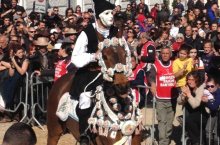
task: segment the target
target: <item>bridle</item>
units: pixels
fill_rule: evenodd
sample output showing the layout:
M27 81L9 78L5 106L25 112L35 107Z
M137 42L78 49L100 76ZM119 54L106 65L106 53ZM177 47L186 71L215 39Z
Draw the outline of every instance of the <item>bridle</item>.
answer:
M102 84L101 86L97 86L94 97L95 97L96 102L91 115L88 121L89 125L89 127L93 133L99 133L99 135L108 137L106 136L110 135L110 136L113 140L116 136L118 131L120 130L123 136L122 137L119 141L114 144L115 145L122 145L122 144L131 142L132 136L132 134L137 131L136 130L140 131L142 127L141 126L142 119L143 117L140 110L136 105L136 103L135 99L132 99L132 96L128 96L130 99L131 103L130 107L132 108L129 113L122 115L120 112L116 113L110 108L106 99ZM117 73L122 73L127 77L129 77L132 73L131 56L130 51L125 49L126 55L126 64L118 63L113 67L107 68L102 56L102 51L106 48L113 47L111 48L116 49L119 47L125 48L126 42L126 41L121 38L118 38L114 37L111 39L104 39L104 41L100 42L99 42L98 46L99 52L98 63L101 68L101 72L103 75L103 79L107 81L108 82L112 82L114 81L113 76ZM117 103L114 104L117 105Z
M111 46L114 48L112 49L117 49L117 47L121 47L125 48L126 42L123 38L118 38L114 37L110 39L104 39L104 41L100 42L99 41L98 47L100 54L99 52L98 63L101 68L101 71L103 75L103 79L110 82L113 82L113 77L115 73L122 73L127 77L129 77L132 73L131 55L130 51L125 49L126 53L126 64L119 63L115 64L114 68L107 68L102 56L102 52L105 48L109 48Z

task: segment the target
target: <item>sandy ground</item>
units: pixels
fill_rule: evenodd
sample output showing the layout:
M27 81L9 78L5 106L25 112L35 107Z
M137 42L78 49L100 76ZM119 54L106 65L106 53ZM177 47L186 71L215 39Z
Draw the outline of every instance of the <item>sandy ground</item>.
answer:
M46 145L47 141L47 129L45 125L43 126L45 130L43 130L38 127L33 127L34 131L36 132L37 138L37 145ZM180 142L181 134L181 128L176 120L174 120L174 129L172 137L173 138L171 144L171 145L180 144L175 142ZM59 141L58 145L75 145L76 143L76 142L73 136L69 134L64 134ZM13 123L0 123L0 143L2 143L3 138L4 134L6 131ZM146 115L145 122L146 125L151 125L152 123L152 117L153 113L152 109L145 109L147 110L142 110L145 115ZM150 139L149 137L147 141L146 139L143 143L142 141L142 145L150 145L149 141ZM177 111L176 115L177 117L180 113L181 115L181 107L177 107ZM156 131L155 135L156 137L158 136L158 132ZM157 124L156 122L155 124Z

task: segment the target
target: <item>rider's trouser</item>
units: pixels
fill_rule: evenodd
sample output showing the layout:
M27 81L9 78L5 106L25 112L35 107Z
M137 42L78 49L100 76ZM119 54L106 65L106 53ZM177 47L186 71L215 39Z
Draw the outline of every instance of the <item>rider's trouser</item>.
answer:
M84 131L88 128L88 120L90 116L92 111L92 107L90 107L86 109L81 109L78 107L77 106L76 112L78 116L79 120L79 130L81 135L87 132Z

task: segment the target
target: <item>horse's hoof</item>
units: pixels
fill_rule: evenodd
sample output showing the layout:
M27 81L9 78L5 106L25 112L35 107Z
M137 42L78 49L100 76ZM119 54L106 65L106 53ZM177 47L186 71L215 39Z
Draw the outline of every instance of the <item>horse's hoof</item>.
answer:
M150 137L151 135L151 129L146 127L142 130L141 139L143 141Z
M88 136L86 135L82 135L80 138L80 145L90 145L90 140Z

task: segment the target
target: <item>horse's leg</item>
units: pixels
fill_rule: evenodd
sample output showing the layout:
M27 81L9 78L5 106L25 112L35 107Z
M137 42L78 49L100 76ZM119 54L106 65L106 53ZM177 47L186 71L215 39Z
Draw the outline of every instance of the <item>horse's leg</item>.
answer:
M99 144L100 145L112 145L118 141L122 138L122 136L121 132L117 132L117 134L115 138L116 139L112 139L109 135L108 137L102 136L98 136L97 139L96 139Z
M130 144L135 145L141 145L141 135L139 133L138 135L134 135L132 139L132 143Z
M49 96L48 101L48 105L49 103L47 110L47 120L48 136L47 145L57 145L58 142L61 135L62 135L63 131L62 123L56 115L56 110L58 105L59 99L59 97L55 98L56 97L52 98L52 97L56 95L51 94L53 95ZM52 92L53 94L53 91Z
M59 101L62 96L65 92L69 92L72 81L74 75L69 73L65 75L56 82L55 83L51 89L48 99L47 106L47 118L48 136L47 145L57 145L58 142L63 132L64 128L65 122L61 122L56 115L56 112Z
M47 145L57 145L57 144L59 140L61 135L62 135L63 131L63 129L60 123L58 118L54 116L55 117L48 118L48 121L51 122L47 124L48 130L48 136Z
M70 131L77 141L79 141L80 135L79 130L79 126L78 122L73 119L69 117L66 123L66 126L68 129Z

